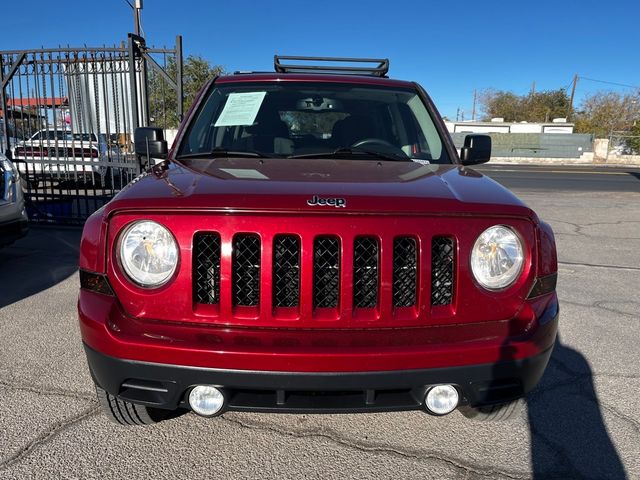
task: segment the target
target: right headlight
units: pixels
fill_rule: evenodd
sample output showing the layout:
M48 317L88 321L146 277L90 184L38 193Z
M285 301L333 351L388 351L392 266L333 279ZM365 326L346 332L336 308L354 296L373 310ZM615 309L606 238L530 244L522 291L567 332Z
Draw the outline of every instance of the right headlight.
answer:
M497 290L505 288L513 283L518 277L522 270L524 259L522 243L513 230L505 226L497 225L487 229L478 237L474 245L471 256L471 266L474 277L484 288L491 290Z
M168 229L156 222L146 220L136 222L127 227L122 236L120 242L119 254L122 267L129 278L137 284L146 288L153 288L161 286L169 280L175 272L178 261L178 249L176 241Z

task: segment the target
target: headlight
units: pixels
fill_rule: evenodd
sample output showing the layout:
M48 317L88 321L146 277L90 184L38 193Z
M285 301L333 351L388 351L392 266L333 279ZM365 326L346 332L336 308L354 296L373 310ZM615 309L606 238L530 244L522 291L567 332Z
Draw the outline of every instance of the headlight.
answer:
M521 272L523 264L523 248L521 242L513 230L505 226L493 226L484 231L475 242L471 256L471 266L474 277L484 287L491 290L496 290L504 288L512 284L517 278Z
M168 281L175 271L178 261L178 250L176 242L170 232L164 226L152 221L140 221L134 223L127 228L120 240L120 260L125 272L130 279L141 286L148 288L160 286Z

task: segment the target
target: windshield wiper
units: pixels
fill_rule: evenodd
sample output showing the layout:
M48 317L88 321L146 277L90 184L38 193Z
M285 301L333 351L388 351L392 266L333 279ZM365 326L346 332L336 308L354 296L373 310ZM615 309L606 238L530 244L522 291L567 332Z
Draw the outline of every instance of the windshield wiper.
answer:
M191 153L178 156L177 159L196 158L209 158L232 157L252 157L267 158L271 156L256 150L231 150L217 147L208 152Z
M335 150L327 152L319 152L295 155L288 156L287 158L317 158L338 157L344 155L367 155L372 156L386 160L397 161L408 161L411 159L407 156L402 156L398 154L389 153L366 149L356 148L341 147Z

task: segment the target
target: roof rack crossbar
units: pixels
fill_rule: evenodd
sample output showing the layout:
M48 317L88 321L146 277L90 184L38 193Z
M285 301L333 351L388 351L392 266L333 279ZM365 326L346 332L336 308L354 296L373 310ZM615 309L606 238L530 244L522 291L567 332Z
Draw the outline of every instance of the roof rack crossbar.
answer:
M359 75L369 75L383 77L387 75L389 68L389 59L360 58L322 57L290 56L284 56L274 55L274 67L276 72L281 73L301 73L313 71L314 72ZM327 62L362 63L367 63L376 64L376 66L368 67L364 67L337 65L332 65ZM307 64L284 64L283 61L306 62L320 62L328 64L318 64L313 65Z

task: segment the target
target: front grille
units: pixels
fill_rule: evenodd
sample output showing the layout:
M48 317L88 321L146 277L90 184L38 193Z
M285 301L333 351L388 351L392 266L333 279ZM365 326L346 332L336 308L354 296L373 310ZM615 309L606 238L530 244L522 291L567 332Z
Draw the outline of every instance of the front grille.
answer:
M451 238L445 237L434 237L432 240L432 253L431 264L432 270L431 279L431 305L446 305L451 304L453 295L454 275L454 242Z
M232 265L233 277L233 304L236 306L256 306L259 304L260 292L260 272L261 244L259 236L254 234L237 234L233 240L233 261Z
M340 291L340 243L338 238L330 236L323 236L315 238L314 245L314 260L313 304L315 308L334 308L338 306Z
M216 233L197 233L194 238L193 255L193 285L195 302L203 304L218 304L220 292L220 236Z
M276 237L273 244L273 305L276 307L295 307L299 305L300 287L300 241L297 236L289 235L282 235Z
M356 239L354 243L353 270L353 303L356 308L371 308L377 306L378 296L378 243L376 239L372 237L362 237Z
M387 241L384 236L372 235L357 236L351 239L353 250L346 249L351 258L342 259L343 239L333 235L321 235L313 237L312 249L305 250L305 239L298 234L277 234L268 243L272 247L264 255L271 255L266 282L261 280L262 241L256 233L237 233L230 240L231 254L223 258L221 252L225 250L220 234L216 232L199 232L193 238L193 299L196 304L221 305L221 313L232 306L255 307L261 303L261 289L271 288L262 292L270 301L273 308L302 308L304 298L311 300L313 308L326 309L338 309L343 292L351 297L354 309L384 309L380 303L387 292L394 308L421 307L415 310L416 319L426 305L419 305L419 293L431 282L429 307L453 304L456 279L456 244L453 238L442 236L422 238L407 235L395 237L390 251L383 248ZM419 267L420 246L426 242L431 242L430 266ZM415 313L393 310L393 317L408 319ZM274 316L284 315L288 319L294 319L295 312L273 311ZM328 320L334 318L332 312L314 312ZM232 282L228 289L222 289L221 284L227 277ZM376 312L363 312L364 318L374 318ZM430 277L423 278L421 272L430 272Z
M410 307L416 305L417 287L417 248L416 239L409 237L399 237L394 240L393 256L393 303L394 307Z

